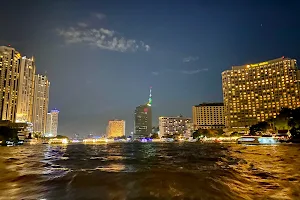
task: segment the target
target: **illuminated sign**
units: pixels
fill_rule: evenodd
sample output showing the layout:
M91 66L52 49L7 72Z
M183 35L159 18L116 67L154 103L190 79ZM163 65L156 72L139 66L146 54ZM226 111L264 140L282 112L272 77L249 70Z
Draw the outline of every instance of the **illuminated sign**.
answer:
M251 67L254 67L266 65L269 63L267 62L263 62L261 63L253 64L247 65L248 69L251 65Z
M260 65L258 66L266 65L269 63L267 62L263 62L258 64Z

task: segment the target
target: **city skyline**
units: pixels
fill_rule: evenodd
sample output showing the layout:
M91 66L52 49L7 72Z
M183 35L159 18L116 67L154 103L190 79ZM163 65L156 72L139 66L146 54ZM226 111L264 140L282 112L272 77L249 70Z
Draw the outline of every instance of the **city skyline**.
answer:
M51 81L49 108L58 107L61 111L60 116L59 132L68 136L90 132L105 133L107 120L113 118L124 119L126 123L126 133L133 131L133 111L135 107L144 103L148 95L147 87L153 86L154 101L152 105L153 115L153 125L158 126L158 116L176 116L178 112L188 117L192 116L192 106L204 102L223 102L221 73L233 66L260 62L283 56L287 56L299 60L300 50L297 48L300 44L298 39L299 31L296 27L300 26L299 21L288 13L297 12L297 2L280 3L269 1L258 3L240 3L236 1L226 4L215 4L202 1L190 1L182 5L177 1L162 2L158 1L145 2L131 1L116 4L112 1L91 2L86 6L83 1L71 2L50 1L37 4L32 1L17 7L8 1L4 3L5 11L1 14L0 23L4 28L0 34L1 46L10 44L24 56L34 55L38 74L44 74L47 70L47 75ZM29 30L18 34L20 29ZM10 24L20 24L15 27ZM272 31L276 26L278 31ZM26 23L31 20L35 23Z
M2 121L9 121L13 124L14 123L27 124L27 128L26 137L30 137L30 135L37 135L44 136L45 134L46 117L49 101L49 89L50 83L45 75L36 74L36 66L34 57L28 58L24 56L17 50L10 45L8 46L0 46L0 117ZM56 119L56 131L58 122Z

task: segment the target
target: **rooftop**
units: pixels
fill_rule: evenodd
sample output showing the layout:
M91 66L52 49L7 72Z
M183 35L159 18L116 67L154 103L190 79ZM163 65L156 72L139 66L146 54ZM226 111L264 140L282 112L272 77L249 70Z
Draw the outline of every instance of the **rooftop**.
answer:
M290 60L292 59L284 56L282 56L282 57L266 61L263 61L258 63L254 63L237 66L232 66L232 70L244 69L247 68L258 67L267 65L271 63L274 63L280 61L286 60Z
M206 102L199 104L200 105L195 105L195 107L208 106L224 106L224 103L219 102L215 103L204 103Z

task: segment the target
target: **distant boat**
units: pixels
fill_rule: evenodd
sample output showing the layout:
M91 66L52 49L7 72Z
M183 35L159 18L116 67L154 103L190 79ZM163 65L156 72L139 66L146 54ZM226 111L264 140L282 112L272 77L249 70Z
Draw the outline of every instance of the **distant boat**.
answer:
M64 138L53 138L51 139L50 139L48 143L51 144L68 144L68 139Z
M6 146L15 146L15 143L12 141L6 141Z
M238 144L257 144L255 145L262 144L276 144L280 143L278 139L274 137L270 136L243 136L237 139L237 141Z
M259 143L262 144L277 144L281 142L276 138L272 136L263 136L259 138L258 139Z
M84 139L83 142L85 144L101 144L110 142L111 141L105 138L100 138L92 139L94 138L90 138L88 139Z
M243 136L239 138L238 137L237 142L239 144L259 144L258 138L260 138L260 136Z

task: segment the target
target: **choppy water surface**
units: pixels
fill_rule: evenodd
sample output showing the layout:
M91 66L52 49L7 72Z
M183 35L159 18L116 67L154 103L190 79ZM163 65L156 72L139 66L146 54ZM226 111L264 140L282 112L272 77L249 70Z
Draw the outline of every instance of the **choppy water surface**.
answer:
M218 199L227 200L234 199L300 199L300 145L254 146L247 146L235 145L185 143L181 144L169 143L148 143L144 144L134 143L117 144L85 145L81 144L61 146L45 145L10 147L0 147L0 199L6 200L11 199L15 200L24 199L102 199L106 200L133 199L206 199L211 200Z

